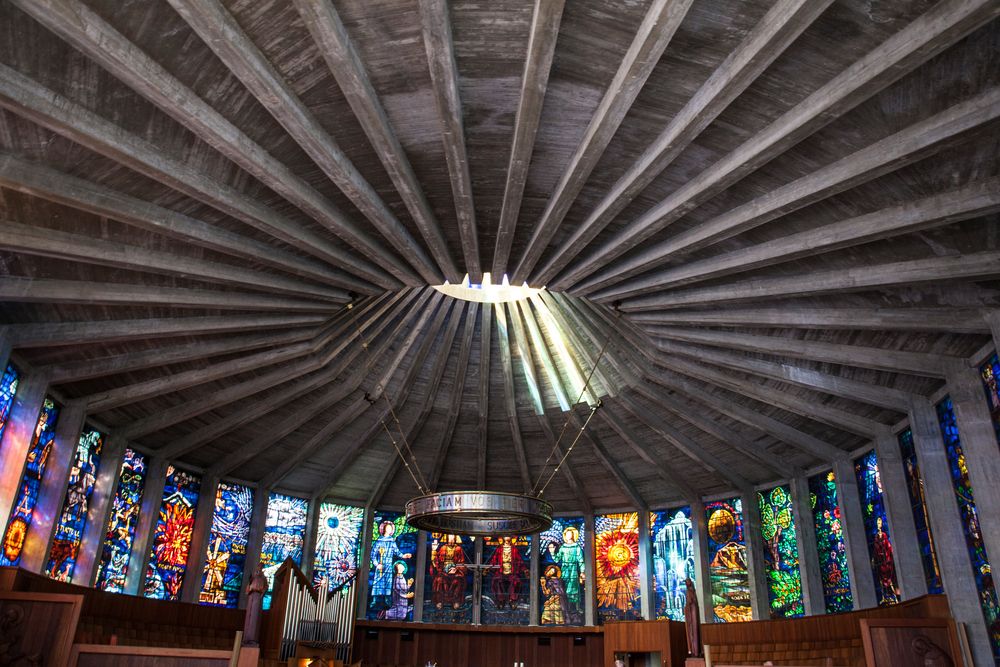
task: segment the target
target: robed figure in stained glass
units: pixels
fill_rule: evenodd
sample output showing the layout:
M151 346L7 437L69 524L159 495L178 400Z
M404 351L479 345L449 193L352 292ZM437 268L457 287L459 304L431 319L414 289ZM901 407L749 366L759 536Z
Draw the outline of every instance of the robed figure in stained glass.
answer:
M880 586L886 598L893 603L898 602L898 598L896 594L896 574L893 555L893 549L890 539L884 531L882 518L878 517L876 521L876 534L873 541L873 556Z
M540 582L541 588L544 595L544 604L541 615L541 624L560 625L565 624L569 614L569 602L559 566L553 564L546 567Z
M581 600L581 593L582 573L584 566L584 555L583 550L579 543L579 531L574 527L570 526L563 531L563 543L555 554L554 559L561 569L563 582L565 587L565 594L570 600Z
M504 536L500 547L496 549L488 563L495 567L491 579L491 590L494 601L498 608L508 607L512 609L517 605L520 595L521 581L527 570L525 563L511 537Z
M392 566L391 597L391 605L386 611L385 620L407 620L411 607L410 601L414 596L412 588L414 582L413 578L406 579L407 566L404 562L396 560ZM409 557L408 553L403 557Z
M383 521L379 526L379 537L373 542L370 557L370 562L373 575L371 587L372 602L380 604L385 608L391 607L393 592L393 564L399 560L411 558L411 554L402 552L398 547L395 537L395 524L390 521Z
M465 562L465 552L455 535L445 535L443 543L438 543L436 539L432 545L431 569L433 600L436 608L441 609L444 605L449 604L455 609L459 608L464 600L465 578L466 573Z

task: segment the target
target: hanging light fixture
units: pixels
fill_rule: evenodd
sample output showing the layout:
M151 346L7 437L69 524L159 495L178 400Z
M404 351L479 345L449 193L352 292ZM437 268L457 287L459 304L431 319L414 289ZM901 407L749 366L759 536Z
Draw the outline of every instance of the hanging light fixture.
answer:
M402 463L414 482L421 494L407 502L405 508L406 522L415 528L435 533L498 537L533 534L545 531L552 525L552 505L542 497L549 484L579 441L596 412L603 404L599 401L590 407L590 413L567 450L560 456L559 446L570 424L569 415L543 466L541 473L530 493L522 494L481 490L466 490L433 492L428 488L405 434L386 391L381 391L399 435L399 440L382 417L381 423ZM613 333L611 329L587 377L576 403L582 402L598 364L604 356ZM355 319L354 323L365 352L370 356L369 345ZM558 459L546 478L546 470L554 457ZM373 404L377 401L366 394L366 399Z

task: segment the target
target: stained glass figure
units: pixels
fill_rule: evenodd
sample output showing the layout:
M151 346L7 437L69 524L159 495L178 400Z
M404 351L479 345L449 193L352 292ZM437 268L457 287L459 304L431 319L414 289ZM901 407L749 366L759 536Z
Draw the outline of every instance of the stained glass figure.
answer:
M428 549L423 606L423 621L431 623L448 623L467 624L472 622L473 596L473 570L466 566L476 563L475 538L470 536L450 535L433 533L428 536Z
M666 511L650 512L650 535L652 547L654 580L654 618L684 621L684 609L686 602L686 578L696 579L693 534L690 506Z
M796 529L793 518L791 493L788 486L778 486L768 491L758 493L761 518L761 534L764 545L764 562L768 580L769 601L771 618L782 618L799 617L804 615Z
M406 522L405 515L398 512L376 511L373 516L371 549L369 555L368 598L366 617L370 620L413 621L414 586L416 570L417 531Z
M360 540L364 514L364 508L328 503L320 505L315 558L313 572L314 585L319 586L325 581L329 591L340 589L355 579L359 560Z
M894 554L884 502L884 495L875 452L873 450L855 460L855 469L875 587L876 599L879 606L888 606L896 604L900 601L900 596L894 559Z
M49 577L66 582L71 582L81 543L91 496L95 483L105 436L95 429L85 428L79 438L69 478L67 491L56 528L45 572Z
M96 588L110 592L121 593L125 591L125 585L142 497L146 472L146 459L142 454L126 447L104 541L96 584Z
M984 542L980 523L953 407L950 397L946 397L937 407L937 412L946 450L957 503L972 569L995 660L1000 664L1000 605L991 572L991 566Z
M641 618L641 599L639 565L639 541L638 512L601 515L595 517L595 553L597 604L597 615L600 621L637 620Z
M208 605L234 608L238 606L243 578L255 491L246 486L224 481L219 483L216 495L215 506L209 537L199 603Z
M823 583L825 608L827 613L839 613L853 610L853 604L844 538L834 472L832 470L809 478L810 498L815 528L820 572Z
M554 519L551 527L540 534L540 569L539 605L542 625L584 625L584 616L585 584L586 573L585 562L586 543L583 517L560 517Z
M144 597L178 601L186 569L195 520L195 516L200 490L200 477L168 465L162 502L154 534L145 577Z
M995 352L981 367L981 373L993 424L998 442L1000 444L1000 356Z
M32 519L45 471L47 461L54 438L59 412L59 408L53 400L46 397L39 415L29 448L21 481L10 518L7 525L0 555L0 565L9 566L19 565L23 548Z
M719 622L735 622L752 620L752 613L741 498L737 497L729 500L706 503L707 533L707 554L713 599L712 603L715 620Z
M284 561L289 558L297 565L301 567L308 509L308 500L272 492L269 497L260 559L260 563L268 583L268 590L263 597L262 603L263 609L270 609L275 574Z
M0 382L0 441L1 441L17 389L19 382L20 374L13 364L8 364L5 369Z
M530 580L531 540L529 536L506 536L501 538L487 537L483 540L482 562L491 567L483 573L480 617L481 623L489 625L528 625L530 621Z
M943 593L943 589L932 535L930 530L929 519L924 491L924 487L916 454L911 429L908 428L898 435L898 441L906 478L911 507L928 593L935 594Z

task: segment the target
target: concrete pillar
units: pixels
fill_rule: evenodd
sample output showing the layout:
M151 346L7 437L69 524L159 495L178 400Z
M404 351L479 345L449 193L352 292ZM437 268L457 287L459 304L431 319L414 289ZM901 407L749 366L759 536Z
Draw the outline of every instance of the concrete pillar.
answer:
M769 590L761 531L761 520L758 493L754 491L741 494L743 509L744 536L747 558L747 565L751 599L752 612L754 620L770 620Z
M944 591L947 595L952 614L956 621L966 625L971 647L977 664L993 665L992 652L972 571L961 516L958 509L950 468L935 409L927 400L914 401L909 412L914 444L923 480L928 512Z
M150 553L153 533L157 522L162 501L166 478L167 461L159 457L148 457L147 468L143 494L126 578L124 594L141 595Z
M695 566L695 581L701 618L702 623L713 623L715 618L712 594L711 577L707 553L708 538L707 527L707 517L705 509L705 503L699 499L693 499L690 504Z
M985 314L985 318L990 325L995 349L1000 353L1000 310L991 310Z
M482 601L484 586L486 582L481 570L478 570L473 578L473 597L472 620L473 625L482 625ZM478 565L483 564L483 554L484 538L477 538L474 544L473 553L473 562Z
M20 485L28 453L48 385L48 379L45 375L37 373L23 373L10 410L0 446L0 539L6 529Z
M641 507L638 511L638 531L640 590L640 606L642 618L646 620L654 620L653 579L653 573L652 552L649 525L649 510Z
M21 567L32 572L42 573L47 563L52 538L60 517L66 494L69 476L86 413L86 403L76 401L62 406L31 521L21 556Z
M427 568L427 545L428 533L425 531L418 531L415 573L413 617L414 622L422 622L425 590L425 580Z
M530 575L529 625L540 625L539 591L540 587L540 534L531 535L530 556Z
M247 597L247 585L259 566L263 539L266 524L268 503L271 490L259 487L254 490L254 500L249 531L243 577L238 604L239 608L245 608Z
M104 445L94 487L88 507L88 514L81 541L81 545L72 579L73 583L86 586L95 585L112 505L122 465L126 443L124 438L112 433L107 438Z
M10 340L9 331L9 327L0 327L0 372L1 374L8 364L12 348Z
M1000 448L990 413L981 377L977 369L965 363L949 365L946 379L956 418L984 541L987 554L1000 566L1000 483Z
M209 546L211 530L214 519L215 509L220 479L216 476L206 475L202 477L199 492L199 497L195 512L195 524L189 550L188 557L180 594L180 601L197 604L202 586L202 582L207 559L207 550Z
M789 484L792 500L792 515L795 528L804 611L806 615L825 615L825 600L822 576L820 570L814 519L811 506L808 480L805 476L791 479Z
M319 512L321 503L321 498L317 496L311 498L308 506L306 530L305 530L302 561L302 570L306 577L311 579L314 565L319 516Z
M584 621L587 626L593 626L597 624L596 613L596 588L595 536L596 527L594 514L587 514L584 518L585 550L584 556L585 560L584 615Z
M877 602L872 571L857 482L853 462L848 459L842 459L834 462L834 471L846 553L854 611L876 607Z
M357 579L358 585L358 592L356 597L357 607L356 619L366 619L368 600L368 583L370 568L372 541L372 532L374 517L374 508L370 505L365 508L361 533L361 544L360 548Z
M884 495L884 501L894 552L894 558L898 582L903 601L928 594L919 544L916 533L906 476L900 453L898 438L893 433L886 433L879 436L874 443Z

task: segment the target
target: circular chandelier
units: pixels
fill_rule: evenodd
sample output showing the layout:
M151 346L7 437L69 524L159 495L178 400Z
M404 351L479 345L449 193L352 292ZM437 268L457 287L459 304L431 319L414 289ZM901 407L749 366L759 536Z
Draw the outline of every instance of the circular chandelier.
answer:
M434 493L413 498L406 504L405 511L408 523L416 528L435 533L487 536L522 535L538 533L547 530L552 524L552 505L539 497L509 493L470 490Z
M575 438L564 453L558 447L569 425L569 415L542 468L539 478L529 494L520 494L482 490L464 490L445 492L432 492L428 487L387 393L381 391L399 435L399 440L382 417L381 423L403 465L413 480L421 494L407 502L405 509L407 523L416 528L434 533L496 537L535 534L546 530L552 526L552 505L541 498L547 487L579 441L596 412L602 405L600 401L590 407L590 414L579 429ZM605 354L614 329L611 328L580 393L577 403L583 400L597 366ZM369 344L364 339L358 321L354 320L355 329L370 360ZM555 462L546 479L545 472L555 456ZM365 398L373 405L376 400L366 393Z

